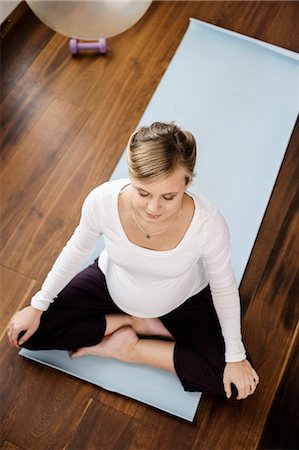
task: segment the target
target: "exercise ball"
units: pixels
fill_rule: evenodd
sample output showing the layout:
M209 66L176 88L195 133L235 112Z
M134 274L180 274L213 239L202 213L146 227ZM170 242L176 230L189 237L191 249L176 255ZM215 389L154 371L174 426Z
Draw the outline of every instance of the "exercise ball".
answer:
M52 29L66 36L83 40L95 40L102 36L108 38L116 35L126 30L136 23L145 13L151 4L150 0L107 0L103 1L91 0L72 1L54 0L26 0L29 6L39 19Z

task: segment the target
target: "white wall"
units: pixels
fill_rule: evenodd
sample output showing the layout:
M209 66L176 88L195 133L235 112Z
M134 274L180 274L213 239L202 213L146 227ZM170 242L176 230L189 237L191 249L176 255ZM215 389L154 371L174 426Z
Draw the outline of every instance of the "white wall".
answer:
M8 0L10 1L4 0L0 0L0 23L4 22L4 21L15 8L20 2L21 4L20 0Z

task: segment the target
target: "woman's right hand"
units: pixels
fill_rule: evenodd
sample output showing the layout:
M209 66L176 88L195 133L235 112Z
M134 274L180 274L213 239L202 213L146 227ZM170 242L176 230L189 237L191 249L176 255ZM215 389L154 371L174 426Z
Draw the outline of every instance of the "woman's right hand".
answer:
M40 319L43 312L31 306L28 306L21 310L16 313L11 319L7 328L7 332L8 338L12 346L18 348L33 335L38 328L40 324ZM19 334L23 331L25 333L18 342Z

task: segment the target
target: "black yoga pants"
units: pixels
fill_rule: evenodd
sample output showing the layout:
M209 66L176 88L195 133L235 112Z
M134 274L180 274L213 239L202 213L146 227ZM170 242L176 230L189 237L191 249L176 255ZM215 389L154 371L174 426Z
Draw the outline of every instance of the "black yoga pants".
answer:
M42 314L40 326L33 336L22 345L26 348L33 350L50 349L71 350L94 345L100 342L104 335L106 327L105 315L124 313L114 303L108 291L105 278L96 260L92 265L80 272L60 293L54 303ZM159 319L175 338L174 359L175 370L185 390L207 392L218 394L225 396L223 381L223 374L225 366L225 347L218 318L213 303L209 286L190 298L177 308Z

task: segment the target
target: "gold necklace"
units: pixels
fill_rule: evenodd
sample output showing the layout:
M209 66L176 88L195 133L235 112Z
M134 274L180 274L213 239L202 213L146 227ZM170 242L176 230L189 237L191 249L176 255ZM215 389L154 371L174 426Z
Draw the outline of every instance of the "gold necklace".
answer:
M173 220L167 227L160 231L154 233L150 233L146 232L139 223L136 216L133 208L132 201L131 202L131 209L132 215L137 226L145 235L145 236L148 240L152 236L159 235L163 233L169 229L174 223L179 216L181 215L183 207L183 203L180 210Z

